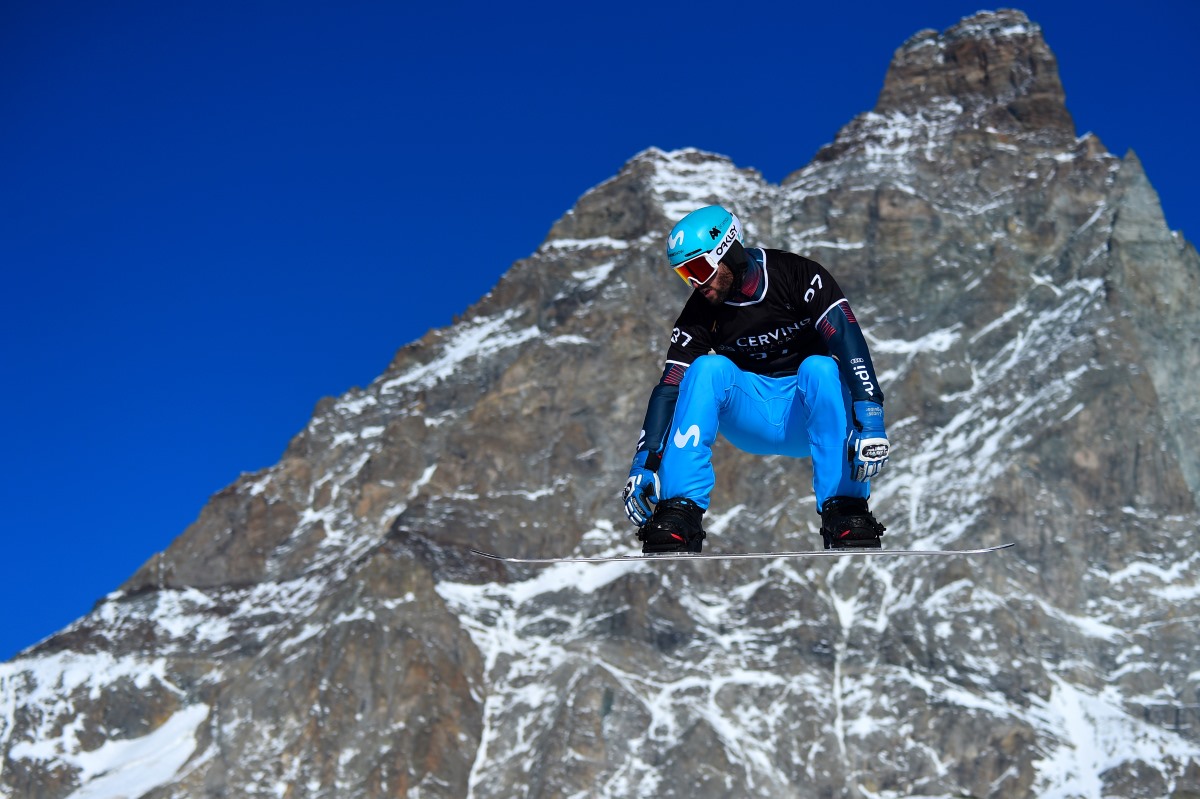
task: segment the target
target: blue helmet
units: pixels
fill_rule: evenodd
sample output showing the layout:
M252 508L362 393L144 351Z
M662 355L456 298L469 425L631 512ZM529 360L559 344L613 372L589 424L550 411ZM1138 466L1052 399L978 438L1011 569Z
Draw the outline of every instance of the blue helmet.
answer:
M740 245L743 238L741 223L735 215L718 204L700 208L688 214L673 227L667 241L667 255L671 266L675 268L702 254L710 254L708 260L715 266L736 242Z

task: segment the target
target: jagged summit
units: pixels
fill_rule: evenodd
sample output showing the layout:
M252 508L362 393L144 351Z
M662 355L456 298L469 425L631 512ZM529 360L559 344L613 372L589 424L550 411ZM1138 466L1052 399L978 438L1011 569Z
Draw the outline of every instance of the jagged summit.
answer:
M978 115L982 123L1003 132L1056 131L1074 138L1074 123L1066 107L1056 59L1044 39L1041 28L1018 10L976 13L940 34L930 30L919 32L895 52L874 111L884 114L895 111L911 114L952 101L962 105L965 113Z
M813 159L818 164L856 153L870 157L881 150L924 148L929 161L961 161L948 166L959 169L973 165L961 162L965 150L986 143L1012 146L1011 138L1064 152L1076 145L1074 122L1066 107L1056 59L1043 38L1041 29L1020 11L981 12L940 33L927 29L915 35L895 52L875 108L856 117L839 132L834 142L822 148ZM931 142L942 147L927 148Z
M554 225L544 246L561 248L587 242L635 241L647 236L661 242L663 233L679 218L701 205L725 202L730 197L748 198L761 195L769 188L758 170L736 167L728 157L693 148L667 152L657 148L648 148L634 156L617 175L591 189L581 197L576 206Z

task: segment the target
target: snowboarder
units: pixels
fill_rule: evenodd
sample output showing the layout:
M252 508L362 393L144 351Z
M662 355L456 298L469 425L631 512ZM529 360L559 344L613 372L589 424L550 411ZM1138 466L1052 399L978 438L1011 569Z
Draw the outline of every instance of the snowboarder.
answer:
M743 247L743 231L737 216L715 204L688 213L671 231L666 245L669 264L693 291L674 326L662 376L653 390L623 496L627 516L637 526L644 553L700 552L705 534L701 524L715 481L711 458L718 429L735 446L749 453L812 457L814 487L825 548L878 547L884 528L869 510L870 480L887 464L890 447L885 429L882 393L863 334L846 298L829 271L813 260L782 250Z

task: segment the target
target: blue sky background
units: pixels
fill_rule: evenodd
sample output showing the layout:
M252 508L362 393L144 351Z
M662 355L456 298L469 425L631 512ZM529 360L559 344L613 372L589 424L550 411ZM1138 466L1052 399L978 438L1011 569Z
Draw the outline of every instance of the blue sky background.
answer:
M244 473L273 465L321 398L373 380L402 345L441 325L485 294L512 262L531 253L577 198L646 147L696 147L724 154L775 182L802 166L856 114L873 107L893 51L920 28L943 30L982 7L974 2L740 3L530 3L479 10L477 2L256 2L8 0L0 6L0 338L2 364L0 476L0 660L72 622L182 532L212 495ZM1042 26L1058 63L1078 132L1093 131L1116 154L1135 148L1160 194L1170 226L1195 242L1200 225L1200 167L1196 154L1199 13L1195 4L1036 1L1017 5Z

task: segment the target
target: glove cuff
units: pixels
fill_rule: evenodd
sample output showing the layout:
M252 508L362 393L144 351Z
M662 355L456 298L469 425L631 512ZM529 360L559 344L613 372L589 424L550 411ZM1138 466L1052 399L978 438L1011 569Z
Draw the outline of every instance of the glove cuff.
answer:
M630 472L631 474L637 471L644 469L656 473L661 465L662 457L662 453L651 452L647 450L640 450L635 453Z
M867 400L854 401L852 408L854 426L860 431L883 431L885 427L883 406L879 403Z

